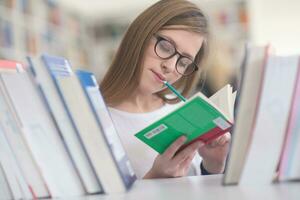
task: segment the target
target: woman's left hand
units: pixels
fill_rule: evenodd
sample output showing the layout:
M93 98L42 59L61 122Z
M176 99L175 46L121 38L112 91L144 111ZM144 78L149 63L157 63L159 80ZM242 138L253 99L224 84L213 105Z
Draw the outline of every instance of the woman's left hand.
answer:
M229 148L230 140L231 140L231 136L229 132L228 132L223 135L213 140L207 144L199 148L198 151L200 155L203 159L202 163L204 168L209 172L214 174L223 173L225 169L226 160Z

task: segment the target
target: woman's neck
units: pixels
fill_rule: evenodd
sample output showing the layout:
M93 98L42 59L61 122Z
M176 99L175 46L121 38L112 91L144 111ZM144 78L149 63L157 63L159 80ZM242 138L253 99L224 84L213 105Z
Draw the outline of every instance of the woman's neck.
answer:
M113 107L119 110L135 113L141 113L150 112L160 108L164 105L164 101L159 97L157 95L151 94L152 95L135 94L137 95L133 95L127 99L123 101L119 104Z

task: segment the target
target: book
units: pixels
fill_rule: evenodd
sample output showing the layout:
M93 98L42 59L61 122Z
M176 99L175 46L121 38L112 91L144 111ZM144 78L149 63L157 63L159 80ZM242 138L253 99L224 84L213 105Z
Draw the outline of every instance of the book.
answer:
M142 130L135 134L136 137L159 153L161 154L178 138L183 135L184 135L188 138L183 147L197 140L200 140L207 143L216 138L229 131L233 124L231 117L227 115L202 93L198 92L186 102L180 104L173 112L169 113Z
M40 85L41 91L44 95L50 111L59 130L59 132L72 160L86 191L87 194L101 193L102 189L100 183L95 174L95 172L87 155L87 153L82 143L77 129L63 101L60 92L56 78L51 75L51 71L44 65L41 59L37 58L29 58L28 56L28 60L32 74L35 78L36 82Z
M108 172L110 178L114 180L118 179L122 179L123 183L128 190L135 181L136 177L132 167L130 163L114 125L107 107L101 94L99 86L93 73L82 70L77 70L76 74L79 79L83 89L89 102L94 114L103 133L107 142L108 146L110 149L115 162L111 164L111 172Z
M0 60L0 72L19 72L24 71L24 66L19 62L7 60Z
M81 140L86 150L98 178L105 193L109 194L127 191L127 187L118 171L111 148L96 117L84 90L83 89L79 80L72 70L69 62L65 58L47 55L42 56L43 61L51 72L53 77L55 77L58 87L62 95L62 98L75 124L80 135Z
M256 111L259 103L259 99L261 91L264 71L268 56L269 52L269 47L248 46L245 55L244 65L241 66L241 76L239 94L237 107L235 124L233 128L232 135L232 139L228 159L226 164L226 168L222 183L225 185L231 185L238 184L242 171L250 142L253 125L256 117Z
M5 137L6 137L8 144L11 148L20 169L23 175L26 182L31 189L31 191L35 197L39 198L43 198L50 197L45 183L37 165L25 140L24 139L22 131L22 126L15 110L3 83L1 80L0 85L0 119ZM23 65L17 62L5 60L1 60L0 63L0 68L1 74L6 73L13 73L24 72L24 68ZM8 65L12 71L3 71L2 67L6 68Z
M239 184L244 185L262 185L271 183L274 179L276 170L284 140L286 126L292 101L294 88L297 76L299 56L288 56L286 57L271 55L267 61L262 88L259 105L251 136L248 153L246 157L245 163Z
M27 183L21 170L16 159L11 147L8 142L6 137L5 136L4 131L0 123L0 163L6 176L6 179L10 188L11 192L12 195L14 199L32 199L34 196L30 187Z
M23 137L22 128L17 121L13 114L14 111L9 103L8 104L9 100L6 95L4 89L3 85L0 81L0 117L1 123L3 127L4 133L10 146L12 147L12 150L16 158L18 164L21 170L26 181L34 194L35 197L42 198L50 197L50 196L43 178L37 165L26 142Z
M7 176L4 171L4 170L2 166L0 161L0 184L1 198L6 199L13 199L12 193L10 187L8 183Z
M299 56L297 79L295 86L292 105L290 111L288 122L286 128L286 133L284 145L282 149L281 156L279 163L278 170L278 176L277 181L289 181L300 180L300 163L299 159L300 155L300 102L300 58Z
M19 62L17 62L9 60L2 60L0 64L0 73L20 73L25 71L26 68L27 67ZM17 113L7 92L3 84L4 83L0 84L0 85L2 88L3 93L2 93L4 98L6 99L6 103L10 105L9 106L12 110L11 114L12 114L16 122L20 127L21 125L21 123L19 118L18 117Z
M44 99L41 95L37 86L29 73L26 70L21 73L1 73L0 78L5 88L13 106L16 112L22 128L22 134L38 166L50 192L51 197L76 196L84 195L85 193L79 178L70 159L53 120L45 103Z

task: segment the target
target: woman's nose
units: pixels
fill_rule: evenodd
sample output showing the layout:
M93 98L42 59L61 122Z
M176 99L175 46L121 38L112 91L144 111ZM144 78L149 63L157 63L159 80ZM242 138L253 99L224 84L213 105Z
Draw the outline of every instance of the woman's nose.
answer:
M164 72L174 72L174 71L176 68L177 58L178 60L177 56L174 56L170 58L162 61L161 65Z

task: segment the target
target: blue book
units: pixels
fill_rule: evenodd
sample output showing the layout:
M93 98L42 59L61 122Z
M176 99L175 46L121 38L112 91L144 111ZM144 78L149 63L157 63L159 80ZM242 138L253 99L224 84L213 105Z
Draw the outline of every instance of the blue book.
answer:
M100 182L103 190L106 194L110 194L120 192L125 192L128 188L120 174L119 169L106 137L101 128L85 93L77 76L73 72L70 64L65 58L46 55L42 55L42 60L47 67L54 78L59 89L62 99L77 130L88 157L95 172L97 178Z
M63 101L62 102L62 97L56 77L54 75L56 70L49 65L45 66L40 58L36 58L28 57L27 59L29 63L32 74L39 86L40 90L43 95L44 99L59 131L59 133L72 161L74 166L87 194L92 194L99 193L103 192L99 181L96 176L86 152L83 146L77 130Z
M101 128L102 132L105 136L110 148L112 156L113 156L116 163L116 167L118 168L121 179L122 178L123 182L127 189L133 184L136 179L135 173L134 173L130 163L126 154L124 150L121 142L117 132L115 128L109 112L99 89L99 87L95 77L93 73L81 70L77 70L76 73L92 109L95 117L98 123Z

